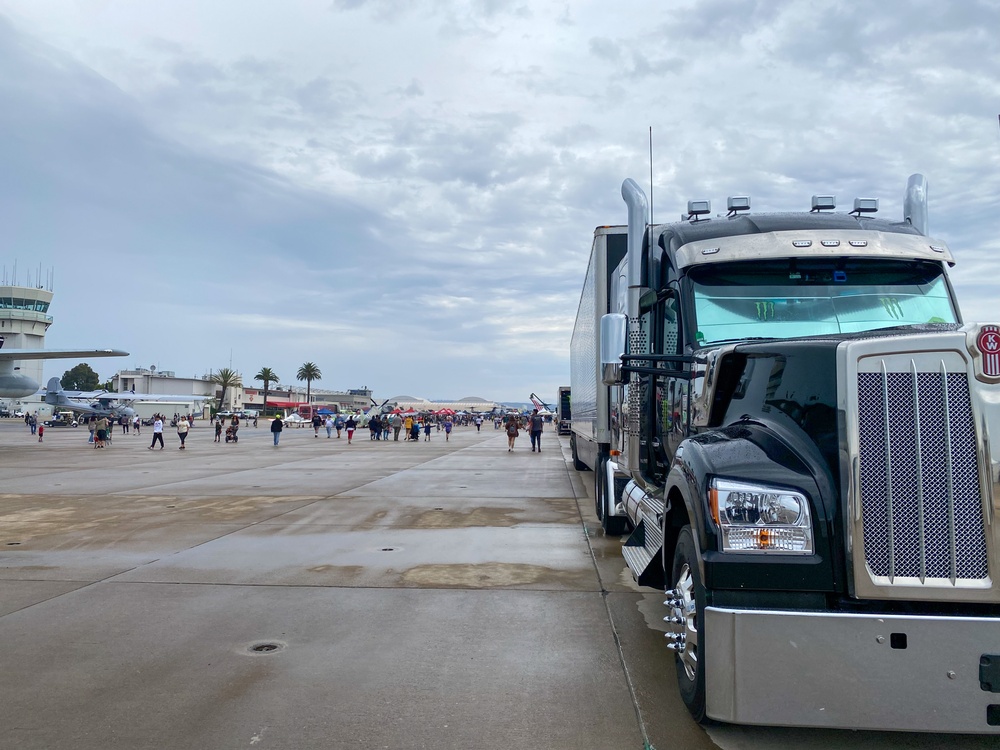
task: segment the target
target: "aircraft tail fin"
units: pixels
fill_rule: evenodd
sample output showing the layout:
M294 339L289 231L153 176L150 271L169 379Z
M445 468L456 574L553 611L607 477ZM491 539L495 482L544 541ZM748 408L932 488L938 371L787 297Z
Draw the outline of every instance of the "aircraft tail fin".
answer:
M46 387L45 402L51 405L59 405L65 398L62 393L61 381L59 377L51 377L47 383Z
M46 384L46 391L44 399L46 403L54 407L58 407L76 412L81 411L85 412L90 410L71 400L67 396L61 385L60 377L51 377Z

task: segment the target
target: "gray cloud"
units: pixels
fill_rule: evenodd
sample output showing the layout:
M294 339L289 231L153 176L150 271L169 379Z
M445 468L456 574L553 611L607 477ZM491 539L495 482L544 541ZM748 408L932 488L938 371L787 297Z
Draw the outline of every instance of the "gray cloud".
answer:
M271 15L265 4L220 4L217 16L198 18L199 35L153 8L156 37L120 39L100 26L103 17L43 17L28 0L9 0L36 23L30 34L0 22L0 108L0 236L13 251L57 267L56 320L49 343L116 345L136 351L136 364L156 363L185 373L229 363L254 372L264 364L288 373L308 358L321 365L325 384L431 396L483 395L511 398L547 392L566 381L568 339L594 226L625 220L618 186L627 175L648 183L648 127L653 126L654 207L658 221L676 218L688 198L750 193L758 210L803 209L812 193L834 191L844 206L859 194L881 197L884 216L898 217L906 174L921 170L931 182L931 231L951 244L961 261L953 276L970 309L991 313L989 285L1000 245L991 217L998 185L998 54L987 31L997 25L1000 3L910 3L907 8L848 2L685 0L631 14L599 2L548 7L515 2L339 0L319 15L298 4L287 17ZM75 320L98 286L138 300L129 313L101 321Z

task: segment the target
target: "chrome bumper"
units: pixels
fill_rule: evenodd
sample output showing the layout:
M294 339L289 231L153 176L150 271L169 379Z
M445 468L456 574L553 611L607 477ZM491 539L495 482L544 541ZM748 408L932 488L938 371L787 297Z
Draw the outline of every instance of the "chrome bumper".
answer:
M911 731L1000 734L1000 693L989 692L980 686L980 658L984 655L1000 655L1000 618L909 616L742 610L708 607L705 611L705 676L708 715L715 720L744 724Z

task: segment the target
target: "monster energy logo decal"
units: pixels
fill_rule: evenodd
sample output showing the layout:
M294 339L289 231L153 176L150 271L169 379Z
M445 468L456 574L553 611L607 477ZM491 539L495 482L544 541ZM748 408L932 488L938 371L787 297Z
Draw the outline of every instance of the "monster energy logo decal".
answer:
M903 312L898 299L893 297L878 298L880 302L888 315L894 319L903 319Z
M755 303L757 319L761 321L773 320L775 316L775 307L773 301L757 301Z

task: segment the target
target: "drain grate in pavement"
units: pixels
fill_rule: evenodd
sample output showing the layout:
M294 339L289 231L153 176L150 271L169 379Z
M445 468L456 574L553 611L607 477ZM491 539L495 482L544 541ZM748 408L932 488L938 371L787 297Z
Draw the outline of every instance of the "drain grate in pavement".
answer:
M256 643L248 647L248 649L251 653L260 654L267 654L274 653L283 649L284 645L279 643L267 642L260 643Z
M393 551L396 549L391 547L387 547L385 548L381 548L380 551L386 552Z

